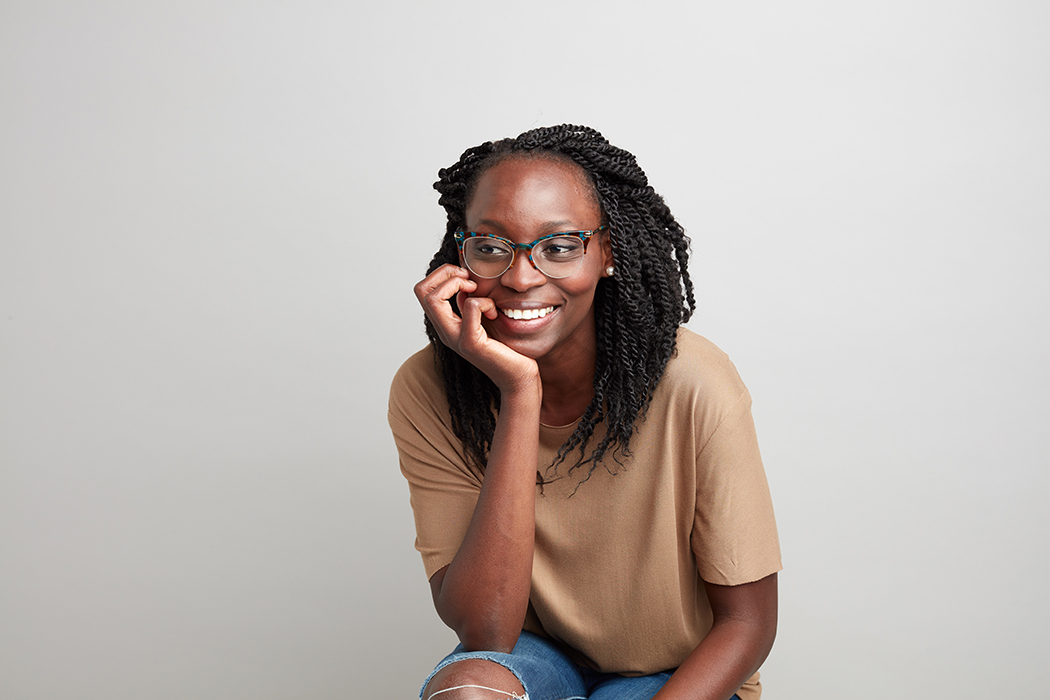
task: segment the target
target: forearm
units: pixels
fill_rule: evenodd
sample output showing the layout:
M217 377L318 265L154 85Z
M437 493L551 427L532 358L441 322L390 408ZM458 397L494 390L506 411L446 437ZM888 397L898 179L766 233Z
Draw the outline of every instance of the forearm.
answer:
M537 460L540 392L538 383L521 391L504 395L481 491L467 533L452 563L440 575L439 588L434 591L436 607L441 618L455 631L466 648L507 651L512 648L522 628L530 595L535 525L535 477Z
M727 700L764 662L774 642L777 622L777 575L773 574L761 580L738 586L713 586L705 583L714 614L714 623L710 631L652 700Z
M654 700L727 700L758 669L768 652L755 643L751 630L741 628L744 624L731 622L715 626L654 698Z

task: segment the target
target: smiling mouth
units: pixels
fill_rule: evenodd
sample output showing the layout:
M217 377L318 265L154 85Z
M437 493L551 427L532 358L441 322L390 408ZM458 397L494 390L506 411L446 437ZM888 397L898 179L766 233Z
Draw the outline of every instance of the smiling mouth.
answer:
M507 309L499 308L500 313L514 320L529 320L541 318L554 311L555 306L544 307L546 308L532 309Z

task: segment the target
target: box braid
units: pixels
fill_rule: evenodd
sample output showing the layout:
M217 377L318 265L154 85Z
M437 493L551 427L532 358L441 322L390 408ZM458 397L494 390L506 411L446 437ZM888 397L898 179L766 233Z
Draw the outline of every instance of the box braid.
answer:
M594 396L569 440L561 448L552 469L576 449L580 455L568 473L590 462L585 482L609 452L618 465L630 455L629 444L639 417L644 418L655 389L675 348L677 329L695 310L693 287L687 271L689 240L660 195L654 191L632 154L610 144L598 131L582 126L562 125L533 129L515 138L486 143L465 151L457 163L439 171L439 180L434 185L447 215L447 229L441 246L429 265L428 274L446 263L458 264L458 249L452 234L465 226L465 210L480 176L493 165L509 158L549 158L578 165L589 179L610 233L616 276L600 279L594 299L597 345ZM483 471L493 437L500 396L492 380L441 342L431 322L425 318L426 332L436 351L438 366L445 384L454 433L462 440L468 460ZM606 433L587 456L586 446L599 422L605 423Z

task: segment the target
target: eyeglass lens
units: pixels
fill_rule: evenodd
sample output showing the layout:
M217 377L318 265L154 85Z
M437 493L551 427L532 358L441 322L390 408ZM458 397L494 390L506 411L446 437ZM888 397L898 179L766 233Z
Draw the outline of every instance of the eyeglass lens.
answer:
M577 236L556 236L542 241L532 249L532 259L538 269L548 277L557 279L569 276L576 272L581 266L585 251L584 242ZM514 258L514 249L505 243L496 239L479 237L471 237L464 241L464 257L468 268L478 276L484 278L497 278L509 269ZM521 256L526 256L525 251L518 251ZM518 260L519 264L526 261Z

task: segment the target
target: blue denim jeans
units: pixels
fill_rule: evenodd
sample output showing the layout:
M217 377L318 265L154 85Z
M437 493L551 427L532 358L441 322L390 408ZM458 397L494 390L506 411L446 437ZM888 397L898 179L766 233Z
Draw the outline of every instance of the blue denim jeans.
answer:
M576 664L555 645L542 637L523 631L511 653L487 652L466 652L461 645L441 661L423 684L423 690L435 673L452 663L466 659L484 659L500 664L512 672L525 688L527 700L649 700L661 689L673 670L640 677L629 677L608 673L600 673ZM515 697L507 688L504 696L493 694L493 700ZM421 700L430 700L424 697L422 688L420 694ZM734 695L732 700L740 700Z

